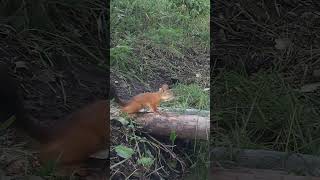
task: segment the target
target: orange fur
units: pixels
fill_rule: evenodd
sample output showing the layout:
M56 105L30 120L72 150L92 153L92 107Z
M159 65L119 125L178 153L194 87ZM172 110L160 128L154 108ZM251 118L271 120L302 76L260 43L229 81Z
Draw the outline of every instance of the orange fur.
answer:
M170 89L169 90L168 85L164 84L159 90L158 92L148 93L143 93L135 96L127 103L121 108L122 111L129 114L136 113L143 108L147 107L154 113L159 113L158 109L157 108L160 104L161 101L167 101L171 100L174 96Z
M65 123L57 130L53 140L50 141L42 146L40 154L40 159L45 162L49 160L58 160L59 163L64 164L69 164L78 163L82 161L87 159L90 155L102 149L107 147L107 140L109 140L109 123L107 123L107 119L109 115L109 104L107 100L100 100L88 105L87 106L72 114L70 116L67 120L69 124Z

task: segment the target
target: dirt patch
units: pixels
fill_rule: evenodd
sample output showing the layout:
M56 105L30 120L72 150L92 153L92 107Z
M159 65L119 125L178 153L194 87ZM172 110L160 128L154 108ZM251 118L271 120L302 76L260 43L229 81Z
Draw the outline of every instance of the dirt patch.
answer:
M210 82L210 56L208 51L204 49L197 49L191 48L187 49L183 49L184 55L178 56L177 54L168 52L168 50L164 50L160 47L154 46L150 47L145 44L138 44L135 51L141 59L142 66L147 66L143 74L137 77L122 73L115 70L111 69L111 74L110 81L115 84L120 97L127 100L131 97L137 94L148 91L157 91L161 85L165 83L171 86L177 83L188 84L194 83L204 87L210 87L209 80Z

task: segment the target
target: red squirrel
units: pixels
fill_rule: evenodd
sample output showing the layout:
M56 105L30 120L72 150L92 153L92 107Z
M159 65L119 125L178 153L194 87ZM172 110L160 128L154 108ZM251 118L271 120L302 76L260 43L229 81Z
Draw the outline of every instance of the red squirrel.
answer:
M92 154L100 150L107 149L109 142L110 129L109 126L109 100L98 100L72 113L67 117L59 121L51 128L41 126L30 119L24 109L22 97L19 91L18 83L10 76L9 69L6 65L0 64L0 82L1 86L0 91L0 120L2 121L7 119L13 115L15 115L16 119L14 123L15 127L22 130L41 143L40 148L40 160L44 163L50 160L58 160L58 164L75 164L84 161Z
M92 154L108 147L109 134L109 104L107 100L98 100L74 112L66 118L65 122L61 121L64 122L55 128L55 132L57 132L51 140L43 144L41 148L40 155L40 159L45 162L49 160L56 160L58 157L58 162L64 164L68 164L79 163L87 159Z
M172 92L169 88L167 84L163 84L159 90L158 92L152 92L142 93L135 96L131 98L128 102L124 102L116 96L115 97L115 101L120 104L122 112L124 112L130 114L136 113L140 111L142 109L146 107L147 107L154 113L160 114L160 113L157 108L160 104L161 101L168 101L173 100L174 96Z

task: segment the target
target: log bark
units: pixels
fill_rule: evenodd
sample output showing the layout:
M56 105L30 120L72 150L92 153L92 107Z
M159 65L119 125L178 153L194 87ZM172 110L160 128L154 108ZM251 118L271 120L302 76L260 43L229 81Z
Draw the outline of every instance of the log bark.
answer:
M210 116L210 111L204 110L195 109L191 109L175 108L159 108L160 111L171 112L173 112L186 115L196 115L208 117Z
M262 150L238 149L231 149L219 147L211 149L211 166L230 166L232 161L234 165L241 167L252 168L267 169L271 169L291 171L302 172L306 174L316 176L320 176L320 157L310 155L294 153L290 153L274 151Z
M140 113L134 118L137 123L142 124L143 128L151 134L165 136L170 136L171 132L175 131L177 138L186 139L197 139L208 140L210 132L210 123L209 116L205 116L195 115L196 112L192 112L188 114L183 114L175 112L169 112L161 111L161 114L149 113Z

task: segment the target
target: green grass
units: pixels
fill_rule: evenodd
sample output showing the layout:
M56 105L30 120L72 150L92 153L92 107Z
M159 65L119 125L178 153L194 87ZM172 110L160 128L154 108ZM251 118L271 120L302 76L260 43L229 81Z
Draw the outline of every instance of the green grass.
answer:
M210 96L209 91L205 91L203 88L196 84L185 85L183 84L178 84L172 88L172 90L176 98L172 101L170 101L162 104L165 106L169 106L181 108L185 109L188 108L193 108L201 110L209 110L210 100Z
M118 73L125 74L135 74L137 77L146 81L154 72L158 68L160 63L162 67L172 74L177 76L179 67L174 64L175 59L184 57L185 52L189 49L193 48L205 51L209 49L209 0L196 1L192 0L185 4L181 1L165 0L161 0L157 1L153 0L135 0L131 1L127 0L121 1L112 0L111 3L111 64L112 69ZM173 61L168 60L173 59ZM173 68L176 70L171 70Z
M319 128L320 128L319 113L320 98L312 94L305 94L295 90L278 72L265 73L261 72L249 77L246 74L234 72L224 72L216 82L213 95L215 100L214 107L215 124L224 130L213 132L211 140L214 146L228 146L241 148L268 149L283 151L290 151L311 154L319 154L320 150L319 141L320 141Z
M119 1L111 0L111 14L112 40L112 44L116 45L125 39L130 41L133 37L135 41L138 40L148 33L155 32L151 37L151 39L158 37L163 38L169 35L165 32L170 32L169 36L179 36L182 32L183 36L178 39L169 40L173 42L176 40L183 42L190 38L195 41L204 40L206 44L209 40L209 24L208 20L209 16L209 1L204 0L200 1L198 6L202 6L202 11L197 10L200 14L197 16L190 15L188 11L197 11L195 6L191 6L188 8L183 9L183 3L179 4L175 1L171 0L150 1L146 0L138 0L128 1L130 0ZM204 39L199 39L198 37L202 37Z

